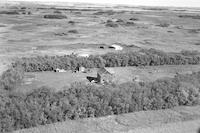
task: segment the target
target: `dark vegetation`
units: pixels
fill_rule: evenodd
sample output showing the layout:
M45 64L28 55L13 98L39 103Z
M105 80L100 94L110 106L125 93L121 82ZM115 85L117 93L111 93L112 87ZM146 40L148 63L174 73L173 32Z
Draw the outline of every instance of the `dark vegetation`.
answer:
M108 10L106 11L99 11L94 13L94 15L114 15L116 12L112 10Z
M17 11L15 10L12 10L8 11L0 11L0 14L13 15L17 15L21 14Z
M69 21L68 23L72 25L76 24L75 23L75 21Z
M54 33L55 36L67 36L68 34L64 32L60 33Z
M77 30L73 29L74 30L69 30L68 33L78 34L79 32Z
M108 20L105 22L105 26L108 27L112 27L115 28L120 26L118 25L125 26L133 26L136 24L132 21L125 21L121 19L117 19L117 20L112 21L114 20Z
M198 43L195 43L195 45L200 46L200 42L196 42Z
M188 29L188 32L193 34L197 34L200 33L200 29Z
M6 90L10 91L15 90L16 86L16 85L20 83L24 76L24 71L22 67L20 66L22 65L16 65L16 66L9 69L4 72L0 77L0 89Z
M40 88L26 94L15 93L11 91L4 93L0 93L0 132L7 132L20 129L26 128L35 127L39 125L43 125L57 122L61 122L69 119L72 120L83 118L94 117L98 117L110 115L115 115L132 112L150 110L166 109L174 107L183 105L187 106L198 105L200 104L200 72L199 72L188 75L177 75L171 79L161 79L154 82L148 83L136 83L132 82L128 83L124 83L120 85L107 85L98 87L93 85L86 85L82 83L76 83L72 84L70 88L67 88L62 91L55 92L51 89L44 87Z
M136 18L131 18L128 20L134 21L138 21L140 19Z
M169 9L166 8L143 8L143 10L147 10L160 11L165 11Z
M60 14L47 14L49 15L44 15L44 18L49 19L66 19L67 17L67 16Z
M78 67L78 66L82 66L88 68L110 67L115 67L136 66L147 66L168 65L181 65L192 64L190 65L200 64L200 53L196 51L183 51L179 53L167 53L153 49L145 50L147 49L143 49L137 52L115 53L108 53L104 55L92 55L88 57L80 57L76 55L72 54L73 55L55 56L42 56L27 58L26 57L22 58L13 64L13 66L20 65L22 66L25 72L51 71L52 71L57 68L68 70L72 70Z
M112 27L115 28L120 26L116 23L114 22L113 22L106 22L105 26L108 27Z
M62 12L58 10L55 10L54 13L58 14L62 14Z
M196 19L200 19L200 15L179 15L180 18L189 18Z
M169 27L171 25L167 23L160 23L159 25L155 25L157 26L165 28L165 27Z

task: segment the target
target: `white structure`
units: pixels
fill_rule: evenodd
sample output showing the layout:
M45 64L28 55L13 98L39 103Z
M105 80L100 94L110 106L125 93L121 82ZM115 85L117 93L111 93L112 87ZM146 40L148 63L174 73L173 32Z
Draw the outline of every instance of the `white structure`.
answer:
M83 57L89 57L89 54L83 53L79 54L78 55L78 56Z
M120 45L112 44L114 45L110 45L116 50L123 50L123 47L119 46Z
M79 67L79 72L85 72L85 67Z
M66 70L57 68L57 69L54 70L54 72L66 72Z

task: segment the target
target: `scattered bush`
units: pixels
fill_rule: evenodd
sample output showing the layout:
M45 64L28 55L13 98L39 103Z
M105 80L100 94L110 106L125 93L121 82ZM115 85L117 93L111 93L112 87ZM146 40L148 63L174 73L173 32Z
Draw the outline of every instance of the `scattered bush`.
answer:
M126 26L134 26L136 24L133 22L129 21L124 24Z
M76 30L69 30L68 33L78 34L78 31Z
M0 132L8 132L19 129L34 127L39 125L43 125L57 122L61 122L69 119L73 120L75 119L93 117L98 117L115 114L115 115L132 112L146 110L168 109L177 106L188 105L188 106L200 104L200 72L191 74L183 75L177 75L171 79L164 79L149 83L138 84L133 82L129 83L124 83L120 85L106 85L97 87L92 85L86 85L82 83L76 83L72 84L70 88L57 92L55 92L51 89L44 87L35 90L27 94L23 94L13 93L6 94L0 93Z
M169 27L171 25L167 23L161 23L158 25L157 26L162 27L166 28L164 27Z
M138 21L140 19L136 18L131 18L128 20L134 21Z
M14 15L18 15L21 14L17 11L15 10L11 11L13 10L9 11L0 11L0 15L1 14Z
M106 11L99 11L94 13L94 15L105 15L103 14L108 15L115 15L113 14L117 13L112 10L108 10Z
M67 16L60 14L47 14L49 15L44 15L44 18L49 19L66 19L67 17Z
M107 22L105 26L108 27L113 27L114 28L119 27L118 24L117 24L113 22Z
M189 18L196 19L200 19L200 16L198 15L179 15L180 18Z
M62 12L58 10L55 10L54 13L58 14L62 14Z
M67 23L74 25L75 23L75 21L70 21Z
M197 34L200 33L200 29L188 29L188 32L193 34Z

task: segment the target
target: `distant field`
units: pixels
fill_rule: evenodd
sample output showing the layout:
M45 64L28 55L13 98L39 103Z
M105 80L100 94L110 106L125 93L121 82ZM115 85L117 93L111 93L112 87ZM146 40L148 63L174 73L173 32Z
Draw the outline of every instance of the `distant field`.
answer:
M140 81L149 82L154 81L161 78L173 78L176 73L185 74L200 71L200 65L183 65L177 66L174 65L170 66L150 66L141 68L135 67L122 67L108 68L115 72L114 75L114 82L117 83L132 82L135 77L139 78ZM42 72L26 73L25 76L23 83L19 86L18 87L16 91L20 91L25 92L30 91L39 87L44 86L48 86L55 89L59 90L63 88L64 86L68 86L69 87L72 83L77 82L84 82L89 83L89 81L85 78L88 76L96 77L97 75L96 76L97 69L92 69L91 72L85 73L73 73L69 71L63 73L47 72Z
M166 8L162 9L158 8L130 7L100 7L78 7L56 6L52 7L47 5L45 6L29 3L24 4L22 2L21 5L17 5L6 8L1 7L0 10L0 56L5 56L11 58L25 56L50 55L59 55L75 53L88 54L103 54L109 52L114 52L114 50L108 49L99 49L99 46L108 46L117 43L126 48L126 46L136 46L123 50L135 50L138 48L153 48L165 51L197 50L200 50L199 46L200 40L200 19L198 19L199 9L192 9ZM62 19L47 19L43 17L48 14L61 14L66 16L68 18ZM27 7L24 9L20 7L22 7ZM117 27L113 27L114 24Z

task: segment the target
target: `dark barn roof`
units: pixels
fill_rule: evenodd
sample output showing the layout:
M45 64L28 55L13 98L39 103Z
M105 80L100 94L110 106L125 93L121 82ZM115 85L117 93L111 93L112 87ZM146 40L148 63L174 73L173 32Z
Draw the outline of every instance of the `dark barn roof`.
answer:
M105 67L103 68L99 68L97 72L99 75L112 75L111 71L110 73Z

